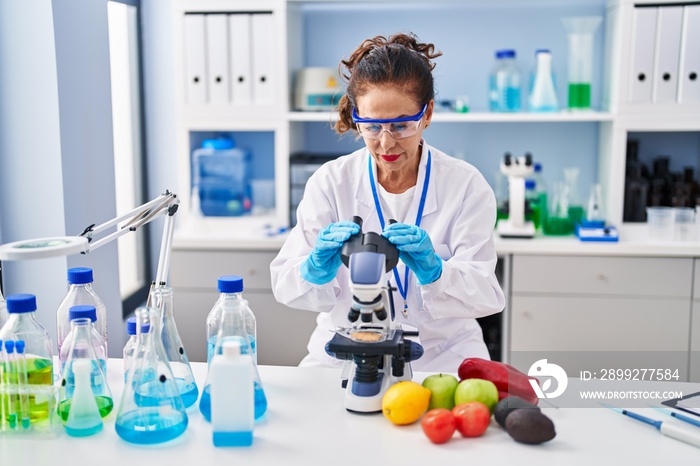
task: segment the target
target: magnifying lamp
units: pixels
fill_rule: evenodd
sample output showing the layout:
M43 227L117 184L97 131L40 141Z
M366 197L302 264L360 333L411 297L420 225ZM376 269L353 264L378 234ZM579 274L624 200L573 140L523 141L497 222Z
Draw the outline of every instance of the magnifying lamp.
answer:
M53 237L12 242L0 246L0 260L12 261L66 256L79 253L86 254L150 222L162 214L166 216L155 282L156 286L164 286L169 263L174 229L174 217L179 205L179 200L176 195L167 191L152 200L123 215L119 216L100 225L91 224L78 236ZM97 236L114 227L118 229L97 240ZM121 222L126 223L118 227Z

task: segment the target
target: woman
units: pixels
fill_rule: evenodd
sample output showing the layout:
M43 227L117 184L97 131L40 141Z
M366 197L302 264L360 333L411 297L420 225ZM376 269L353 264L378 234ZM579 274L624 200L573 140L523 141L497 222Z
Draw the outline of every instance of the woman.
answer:
M303 198L297 210L297 223L271 267L273 293L279 302L291 307L318 311L317 326L308 345L309 353L300 366L337 366L343 363L326 354L324 348L337 327L350 327L347 316L352 299L348 284L348 269L341 265L340 253L343 243L361 229L349 219L357 215L364 220L362 230L380 232L399 249L400 261L395 273L388 274L395 291L392 299L398 304L395 320L406 330L417 329L425 354L411 365L416 370L455 372L465 357L489 358L480 327L475 318L500 312L506 303L494 273L497 259L492 236L496 213L495 195L482 175L470 164L451 157L426 143L421 136L430 123L434 108L433 59L441 55L432 44L419 43L414 35L398 34L387 39L381 36L366 40L348 59L340 63L346 70L347 91L340 101L336 131L341 134L354 130L365 140L365 148L325 164L308 180ZM396 219L398 223L387 225L390 218Z

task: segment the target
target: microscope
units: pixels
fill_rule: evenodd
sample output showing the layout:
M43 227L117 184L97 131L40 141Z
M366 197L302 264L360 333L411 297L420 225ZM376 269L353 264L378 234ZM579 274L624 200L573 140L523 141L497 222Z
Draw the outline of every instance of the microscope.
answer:
M500 165L500 171L508 177L509 193L508 209L509 215L508 219L499 221L497 227L497 231L500 236L506 238L533 238L535 234L535 227L533 221L525 221L525 178L534 172L532 157L529 153L524 156L518 158L514 157L510 154L505 155Z
M345 361L341 375L341 385L346 391L344 406L349 412L364 413L381 412L382 397L388 388L398 381L411 380L412 376L410 362L419 359L424 351L420 344L404 338L410 335L394 323L395 310L389 282L383 283L387 273L396 267L399 254L397 248L384 237L374 232L365 233L361 231L346 242L341 251L342 262L349 268L353 301L348 314L349 327L338 328L332 339L326 345L326 352L333 357ZM362 227L362 219L356 216L351 220Z

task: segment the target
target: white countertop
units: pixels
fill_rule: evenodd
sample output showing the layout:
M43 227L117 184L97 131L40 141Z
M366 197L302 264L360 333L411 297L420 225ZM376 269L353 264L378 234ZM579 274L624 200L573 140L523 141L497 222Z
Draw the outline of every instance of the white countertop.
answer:
M627 256L687 257L700 256L700 241L654 241L649 239L646 224L626 225L620 228L620 240L616 242L583 242L572 235L560 237L552 236L538 236L532 239L503 239L494 232L494 242L498 254L577 255ZM289 233L272 234L260 226L253 229L230 228L178 229L175 233L172 250L248 250L279 251Z
M91 437L75 438L64 434L51 438L0 435L0 465L68 465L72 466L151 465L193 465L200 466L225 464L246 465L310 465L325 464L358 466L369 462L391 465L447 465L466 464L490 466L503 465L541 465L696 464L700 459L700 449L663 436L653 428L603 408L545 408L544 412L554 421L557 433L556 439L543 445L533 446L516 443L493 421L483 438L465 439L456 434L447 444L433 445L422 433L419 423L407 426L394 426L380 414L362 415L348 413L343 407L343 392L340 387L340 370L331 369L261 366L260 373L268 401L268 411L265 418L255 426L253 447L217 448L212 446L211 428L194 406L188 410L189 424L186 433L169 443L148 447L132 445L121 440L113 429L123 384L121 360L109 360L108 377L116 402L115 411L107 417L103 431ZM201 391L206 369L205 363L193 363L192 367ZM656 418L661 415L650 410L637 409ZM415 374L414 380L420 383L426 374Z

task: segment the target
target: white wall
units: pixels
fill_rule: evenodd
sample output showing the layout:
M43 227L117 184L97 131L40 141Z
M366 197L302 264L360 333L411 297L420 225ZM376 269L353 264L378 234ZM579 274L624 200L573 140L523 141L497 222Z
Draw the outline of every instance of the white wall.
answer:
M58 235L77 235L90 223L101 223L116 216L115 208L107 15L107 0L32 0L18 1L0 0L0 160L0 223L4 242ZM119 286L116 243L112 243L86 256L4 263L7 294L25 292L37 294L40 320L55 340L55 312L66 291L66 269L77 265L93 267L95 275L95 289L107 306L111 356L119 356L125 340Z

